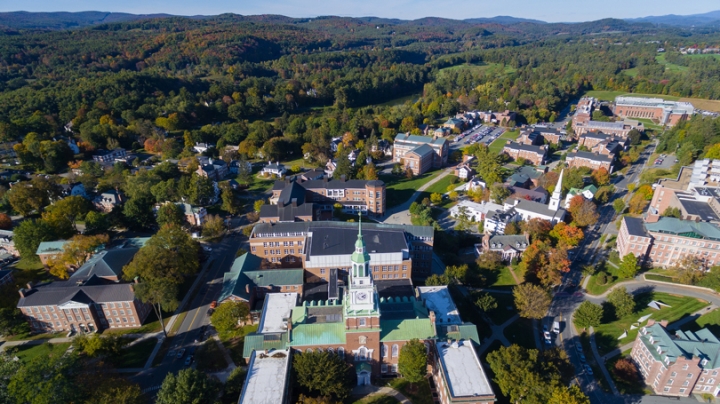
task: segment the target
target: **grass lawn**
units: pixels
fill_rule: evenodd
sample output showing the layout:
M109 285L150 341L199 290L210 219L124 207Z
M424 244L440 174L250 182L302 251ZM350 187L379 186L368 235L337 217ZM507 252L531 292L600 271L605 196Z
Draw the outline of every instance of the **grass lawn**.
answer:
M660 54L655 57L657 63L658 63L665 66L666 71L677 72L683 72L688 70L688 67L674 64L672 63L667 62L665 58L665 54Z
M598 295L603 293L610 289L614 285L627 279L621 279L618 275L618 268L609 264L605 266L605 271L607 274L607 280L605 284L599 284L599 272L591 276L587 286L587 292L592 295Z
M26 363L31 361L36 358L41 357L45 357L57 355L63 355L72 343L62 343L56 344L44 343L39 345L27 346L21 346L16 348L17 350L14 354Z
M510 268L504 265L497 273L497 277L495 281L490 287L505 286L514 286L518 284L513 277Z
M699 108L705 110L716 112L720 112L720 101L716 100L712 100L692 98L681 98L680 101L687 102L691 102L695 108Z
M440 174L443 171L437 170L408 179L404 176L382 175L378 178L386 183L386 206L388 209L405 203L412 195L416 190Z
M213 372L225 369L228 365L225 359L225 357L217 341L210 339L203 343L197 350L195 356L197 370Z
M644 118L631 118L633 119L643 123L644 126L649 129L661 130L662 126L655 123L652 120Z
M259 176L255 175L252 177L253 181L247 189L247 191L260 192L265 192L271 189L276 179L264 178Z
M379 394L376 394L356 401L352 404L396 404L400 403L398 400L391 396L387 396Z
M515 130L511 131L507 131L490 144L488 149L491 154L500 154L507 140L516 140L519 134L519 130Z
M146 362L156 345L157 341L155 338L149 338L123 350L115 365L119 368L143 368Z
M400 97L384 102L385 103L375 104L378 106L392 106L405 104L405 102L410 101L414 103L415 102L420 98L422 97L422 93L415 93L417 94L413 94Z
M20 334L5 338L5 340L10 341L32 340L45 339L60 338L65 337L66 333L53 333L33 334L28 333L24 334Z
M424 191L429 194L436 193L443 194L447 192L447 189L452 183L455 188L461 185L459 178L453 175L447 175L430 186ZM451 181L455 181L454 183Z
M517 312L514 306L514 299L512 294L502 293L488 293L497 300L497 308L487 313L490 318L496 325L500 325L514 316Z
M601 325L595 328L596 340L600 354L603 355L608 353L619 346L633 341L637 335L638 329L631 330L631 325L636 322L638 318L651 313L654 320L666 320L671 323L699 310L708 305L708 302L696 298L673 295L665 293L647 292L635 296L638 311L629 316L619 319L613 319L607 322L607 312ZM659 300L671 306L672 307L665 307L660 310L651 309L646 305L653 300ZM621 340L617 338L625 331L629 334Z
M526 348L533 349L537 349L532 324L532 320L524 318L520 318L505 328L504 333L505 337L513 344L517 344Z
M434 403L430 389L429 383L426 378L422 382L413 384L411 388L409 381L402 378L397 378L392 380L387 384L399 391L405 396L414 404L432 404Z
M704 314L698 318L694 321L688 323L682 327L683 330L696 331L703 328L707 328L716 335L720 335L720 310L717 309L705 314Z

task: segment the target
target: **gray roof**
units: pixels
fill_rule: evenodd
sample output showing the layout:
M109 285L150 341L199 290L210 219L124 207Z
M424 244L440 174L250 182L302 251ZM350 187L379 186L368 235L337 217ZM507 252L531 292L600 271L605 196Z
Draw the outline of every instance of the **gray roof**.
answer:
M600 139L604 140L610 137L611 135L606 134L600 131L589 131L580 136L581 138L583 137L596 139Z
M644 227L642 219L626 216L624 219L627 228L630 235L648 237Z
M320 180L312 180L298 183L306 189L365 189L366 185L375 186L380 186L384 185L384 182L380 180L373 180L369 181L365 180L352 180L332 179L325 180L324 178Z
M548 150L542 146L528 145L518 143L514 142L510 142L503 147L517 150L521 150L535 153L544 156Z
M595 161L606 162L613 162L613 158L607 156L602 154L582 151L574 151L567 155L567 159L574 158L581 158Z
M531 212L548 216L552 217L563 218L566 212L564 209L560 208L556 211L551 210L548 205L532 201L528 201L523 199L518 199L518 202L515 206L516 209L520 209Z
M645 327L646 334L640 333L640 339L646 346L651 355L658 361L663 361L668 360L674 363L679 357L684 357L688 359L697 358L708 360L708 363L702 367L706 369L715 369L720 367L720 341L707 329L702 329L694 332L690 331L677 331L674 337L669 334L666 329L658 323ZM661 354L657 350L658 346L661 347ZM652 337L653 342L649 341Z
M427 136L421 136L401 133L396 136L395 141L396 142L422 143L438 145L440 146L447 142L445 138L435 138Z
M96 254L92 257L73 274L70 280L87 279L94 275L98 277L120 277L124 266L128 264L139 250L139 248L121 248L117 249L102 251Z
M433 154L434 150L429 146L426 143L415 148L408 152L409 153L417 154L418 156L422 157Z
M314 230L319 227L328 228L345 229L349 228L354 229L356 236L357 232L358 224L351 222L288 222L286 223L259 223L254 226L252 234L254 236L262 234L302 233ZM421 226L403 225L385 224L369 223L363 222L363 235L366 230L395 230L404 231L412 236L419 237L434 238L434 228L431 226Z
M12 273L14 271L7 269L2 269L4 270L0 270L0 280L4 279L6 277Z
M308 250L310 256L345 255L353 253L357 239L358 232L357 227L353 228L317 227L312 230L313 234L311 239L309 240L310 246ZM409 249L404 233L401 229L395 230L372 230L364 226L362 232L367 251L371 253L392 253Z
M299 205L305 202L305 194L306 190L299 184L295 181L292 181L291 183L284 187L279 196L278 203L284 206L290 205L294 201Z
M528 236L522 235L494 235L489 240L489 245L491 250L504 250L508 247L515 249L522 250L526 249L529 244Z
M262 205L260 212L260 218L278 218L279 221L284 222L292 222L298 217L313 216L314 207L314 203L307 203L295 206L290 205L286 206L276 205Z
M652 223L645 223L645 227L648 231L696 238L720 241L720 229L717 225L706 222L697 222L679 219L671 217L661 217L658 222Z
M405 296L410 297L414 300L415 292L411 279L398 279L386 280L378 279L375 283L376 289L379 297L401 297Z
M707 202L689 200L678 198L679 203L680 203L685 211L690 215L694 215L699 216L701 220L705 220L709 221L718 219L717 215Z
M130 284L124 283L116 283L100 285L79 285L72 280L61 282L54 282L43 285L39 285L30 291L26 291L25 297L20 298L17 307L21 307L51 305L58 305L70 301L75 301L81 303L99 303L123 301L130 301L134 300L135 296Z

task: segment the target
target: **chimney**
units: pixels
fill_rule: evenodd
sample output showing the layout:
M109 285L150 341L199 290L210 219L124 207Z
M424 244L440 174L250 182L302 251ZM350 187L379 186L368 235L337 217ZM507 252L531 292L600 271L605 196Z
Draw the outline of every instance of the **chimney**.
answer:
M32 290L33 286L33 282L31 281L29 281L26 285L28 290Z
M133 293L135 292L134 287L135 286L131 283L129 284L128 285L130 289Z
M647 326L651 326L655 324L655 320L653 319L648 319L647 324Z
M487 233L485 233L482 240L483 249L485 250L489 249L489 243L490 235Z
M248 295L250 294L250 287L249 283L245 285L245 290Z
M27 291L23 288L20 288L18 292L19 292L20 297L23 298L25 297L25 292Z
M343 182L347 181L346 180L346 176L344 174L340 176L340 180Z
M436 321L436 319L435 312L431 310L430 312L429 310L429 320L430 320L432 325L434 326Z
M662 320L659 322L662 327L665 328L667 327L669 322L667 321L669 320Z

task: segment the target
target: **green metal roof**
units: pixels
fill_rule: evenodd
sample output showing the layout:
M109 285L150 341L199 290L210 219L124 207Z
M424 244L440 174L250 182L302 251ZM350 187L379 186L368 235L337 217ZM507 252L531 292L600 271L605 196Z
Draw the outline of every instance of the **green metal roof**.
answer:
M292 325L290 346L326 345L346 344L345 322L339 322L337 323L324 323L304 324Z
M248 301L250 297L248 291L252 291L253 287L260 287L294 285L302 285L303 281L304 273L303 269L259 269L262 259L248 252L235 260L229 272L224 274L222 291L218 301L220 302L232 296L235 296Z
M671 362L675 362L679 356L683 356L689 359L696 358L704 359L708 361L703 367L707 369L713 369L720 366L720 341L708 329L702 329L696 332L688 331L677 331L674 338L658 323L646 328L648 334L640 335L641 340L646 346L651 355L657 360L663 362L667 359ZM662 349L662 354L657 351L658 347Z
M694 238L720 241L720 229L717 225L706 222L697 222L679 219L671 217L661 217L658 222L652 223L645 223L646 230L650 232L662 233Z
M429 319L413 319L391 320L383 320L382 317L380 322L381 330L380 338L382 342L397 341L406 341L414 338L421 339L435 338L435 331Z
M476 325L471 323L467 323L459 325L438 325L437 327L439 340L471 340L480 346L480 339L478 334Z
M252 334L245 336L244 342L243 353L243 358L249 358L254 350L262 351L272 349L285 349L287 345L287 333L276 334Z

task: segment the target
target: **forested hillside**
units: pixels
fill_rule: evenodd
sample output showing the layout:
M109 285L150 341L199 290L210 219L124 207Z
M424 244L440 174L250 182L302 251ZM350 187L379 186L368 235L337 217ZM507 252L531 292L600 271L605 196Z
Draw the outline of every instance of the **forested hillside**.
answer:
M280 16L250 16L224 15L208 19L168 18L97 25L90 28L44 32L7 29L0 34L0 135L3 141L18 140L33 132L40 141L65 133L63 127L71 121L73 133L87 150L119 145L139 148L150 138L166 156L176 157L192 140L241 145L244 154L253 157L260 149L266 157L285 158L304 150L321 159L328 154L329 138L349 132L362 138L374 133L387 138L464 109L518 110L524 122L552 120L573 99L589 89L643 92L720 99L719 65L715 59L692 60L669 49L689 43L720 44L720 36L712 32L697 34L610 19L580 24L481 24L432 18L413 21L329 17L298 20ZM658 44L654 40L669 48L666 61L685 68L671 70L656 60ZM375 106L412 93L417 101L397 106Z

